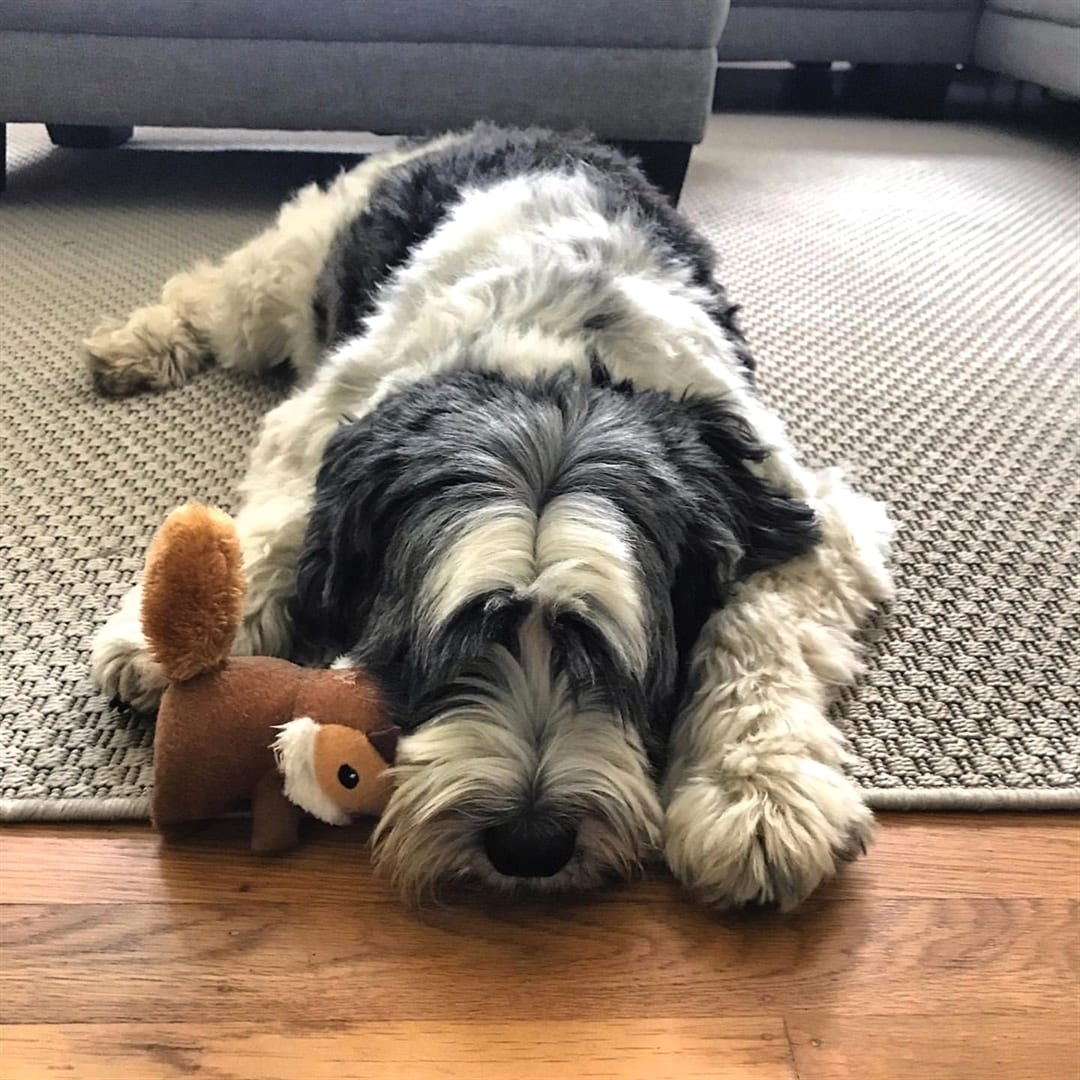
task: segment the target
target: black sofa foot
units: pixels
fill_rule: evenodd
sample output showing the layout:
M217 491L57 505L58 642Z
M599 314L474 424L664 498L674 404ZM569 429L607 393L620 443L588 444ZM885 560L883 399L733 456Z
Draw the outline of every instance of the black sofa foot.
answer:
M106 149L120 146L130 139L133 133L133 126L98 126L55 124L46 124L51 143L59 147L77 149Z
M623 141L616 144L623 152L639 160L647 177L674 205L678 204L694 144L687 142L663 141Z
M7 142L6 133L6 123L0 123L0 194L6 189L6 146Z
M833 94L833 80L830 62L797 62L787 77L782 97L782 104L793 111L816 112L827 112L832 108Z
M948 90L955 72L955 65L919 65L861 64L856 66L848 76L844 97L849 105L884 113L894 118L927 120L940 119L943 115Z

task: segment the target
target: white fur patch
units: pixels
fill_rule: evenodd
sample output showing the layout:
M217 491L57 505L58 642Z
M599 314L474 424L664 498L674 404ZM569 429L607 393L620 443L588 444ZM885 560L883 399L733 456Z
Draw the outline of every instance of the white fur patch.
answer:
M283 789L287 798L302 809L328 824L347 825L350 819L324 792L316 777L314 765L316 740L320 725L309 717L300 717L278 727L279 734L275 737L272 746L278 769L283 777Z
M500 588L518 589L535 579L536 515L526 507L508 502L486 507L472 516L459 539L452 543L427 576L424 585L433 624L441 625L472 598Z
M546 607L580 612L597 625L636 675L644 672L647 665L647 638L637 564L624 518L610 501L596 496L574 495L555 499L542 514L536 542L538 574L526 591Z
M642 673L647 665L647 639L638 569L626 524L617 508L608 499L577 494L558 497L544 508L539 518L526 506L508 502L487 507L477 513L428 576L424 586L436 626L445 621L470 599L499 588L511 589L516 596L533 599L547 610L576 612L588 617L611 643L633 673Z

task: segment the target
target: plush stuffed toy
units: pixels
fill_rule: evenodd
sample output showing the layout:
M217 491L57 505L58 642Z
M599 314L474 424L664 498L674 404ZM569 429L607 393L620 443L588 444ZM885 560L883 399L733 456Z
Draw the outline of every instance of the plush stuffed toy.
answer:
M377 687L360 669L308 669L271 657L232 657L230 653L242 616L244 584L239 544L231 518L217 509L188 504L169 515L150 546L144 578L141 617L152 655L170 681L160 705L155 736L152 817L157 828L172 832L180 825L220 816L250 800L253 820L252 849L258 852L282 851L297 844L301 810L332 824L346 824L353 815L377 815L384 809L392 788L386 771L393 760L398 735Z

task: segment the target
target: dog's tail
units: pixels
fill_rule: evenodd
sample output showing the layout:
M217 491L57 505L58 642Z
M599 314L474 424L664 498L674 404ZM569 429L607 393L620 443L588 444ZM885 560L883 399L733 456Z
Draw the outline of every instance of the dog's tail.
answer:
M229 656L243 613L244 579L240 547L233 520L221 510L190 503L172 512L158 530L148 553L143 582L141 613L142 626L152 655L170 681L184 681L218 666Z

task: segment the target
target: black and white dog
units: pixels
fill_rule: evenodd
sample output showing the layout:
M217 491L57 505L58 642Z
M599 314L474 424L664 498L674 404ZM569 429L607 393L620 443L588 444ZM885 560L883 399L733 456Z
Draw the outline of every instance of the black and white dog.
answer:
M265 369L291 360L301 385L267 417L252 458L238 520L250 586L242 647L254 652L299 655L311 663L364 662L390 691L404 725L396 792L376 834L376 853L406 894L417 897L455 879L507 887L582 887L627 874L659 850L678 877L715 903L796 902L867 841L872 819L843 770L844 740L824 716L829 688L853 678L857 625L890 588L884 558L890 528L881 506L852 492L835 472L800 467L779 423L753 394L752 364L713 270L711 249L622 156L590 139L481 127L373 157L327 186L301 189L270 229L217 265L201 265L168 281L161 303L101 329L85 344L95 381L108 394L177 385L214 358L230 368ZM152 708L163 684L139 629L137 587L97 637L92 664L103 690Z

